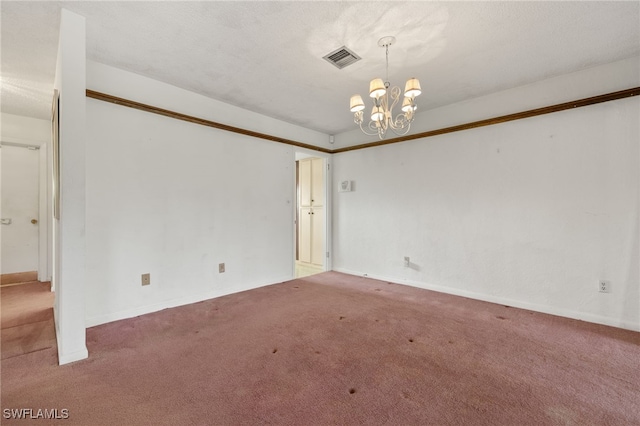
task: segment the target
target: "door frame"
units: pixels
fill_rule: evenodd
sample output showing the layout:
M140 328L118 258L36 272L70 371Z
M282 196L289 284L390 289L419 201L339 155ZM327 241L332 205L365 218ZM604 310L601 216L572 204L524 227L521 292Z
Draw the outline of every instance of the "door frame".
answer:
M300 148L295 148L292 171L293 191L293 248L291 256L291 269L292 277L295 278L295 266L298 243L297 236L297 217L298 203L297 172L296 161L307 158L320 158L323 160L324 174L324 197L323 204L325 212L323 251L324 252L322 270L325 271L331 271L333 254L332 249L332 231L331 227L332 207L331 201L332 175L332 155L308 149Z

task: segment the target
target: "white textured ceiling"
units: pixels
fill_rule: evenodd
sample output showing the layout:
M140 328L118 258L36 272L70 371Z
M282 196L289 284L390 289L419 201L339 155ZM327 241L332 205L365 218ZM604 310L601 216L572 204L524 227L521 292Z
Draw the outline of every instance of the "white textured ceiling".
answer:
M371 77L384 77L384 50L376 45L380 37L393 34L398 42L390 48L390 81L401 86L408 77L419 77L424 94L418 99L419 108L424 110L640 54L640 2L456 2L398 1L354 2L303 1L113 2L1 2L1 44L2 112L48 119L55 69L60 10L61 6L86 17L88 59L134 72L247 109L333 135L353 128L347 100L354 93L366 94ZM344 44L364 59L340 71L321 57Z

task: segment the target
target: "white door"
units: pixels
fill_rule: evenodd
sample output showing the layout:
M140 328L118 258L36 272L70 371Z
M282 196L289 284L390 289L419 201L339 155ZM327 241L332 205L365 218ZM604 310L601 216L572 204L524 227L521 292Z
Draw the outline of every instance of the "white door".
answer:
M324 263L324 191L324 161L320 158L308 158L298 161L298 182L299 186L298 215L298 261L308 263L321 267Z
M311 207L311 195L312 185L311 181L312 175L312 168L311 170L312 162L309 160L302 160L298 162L299 166L298 168L299 178L299 207Z
M38 233L39 201L39 151L27 148L3 145L0 151L1 202L0 215L2 219L1 232L1 274L38 271L38 246L39 242Z
M314 207L311 212L311 263L319 266L323 265L324 259L323 252L324 254L324 211L323 207Z
M323 206L324 198L324 161L320 158L314 158L310 160L311 168L311 195L310 193L311 201L311 206L315 207L319 207Z
M312 237L312 226L311 207L303 207L299 209L299 229L298 260L302 262L311 263L312 259L311 246L310 242Z

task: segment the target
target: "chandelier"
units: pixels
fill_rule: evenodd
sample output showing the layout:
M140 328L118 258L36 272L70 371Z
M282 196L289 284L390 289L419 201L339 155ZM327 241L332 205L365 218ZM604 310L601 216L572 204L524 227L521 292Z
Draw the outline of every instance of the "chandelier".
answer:
M414 99L421 94L421 90L419 80L411 77L406 83L401 109L401 113L394 117L393 110L400 99L402 92L398 86L391 87L388 76L388 66L389 46L395 43L396 39L392 36L385 36L378 41L378 45L386 49L386 81L379 78L371 79L369 96L373 99L374 104L368 124L363 126L365 106L361 96L356 94L350 98L350 109L354 114L354 121L364 133L370 136L377 135L380 139L384 139L389 128L397 135L401 136L407 134L413 121L417 106Z

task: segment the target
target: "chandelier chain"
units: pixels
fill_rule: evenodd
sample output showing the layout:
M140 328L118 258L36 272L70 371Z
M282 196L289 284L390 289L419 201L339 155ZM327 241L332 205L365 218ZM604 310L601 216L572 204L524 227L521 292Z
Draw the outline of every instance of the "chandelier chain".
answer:
M387 44L386 47L386 74L385 87L387 87L388 88L390 84L389 75L389 44Z

